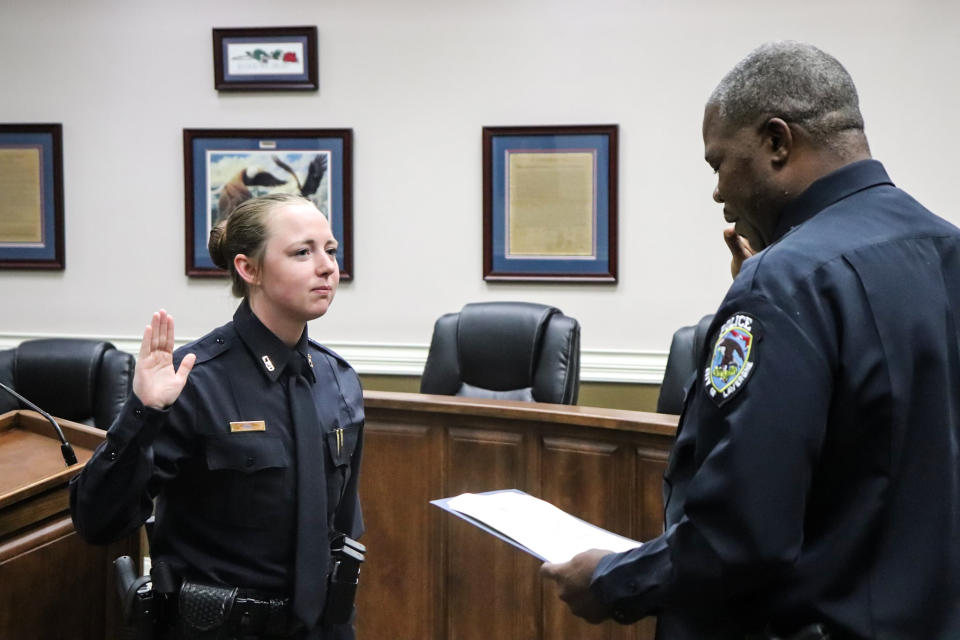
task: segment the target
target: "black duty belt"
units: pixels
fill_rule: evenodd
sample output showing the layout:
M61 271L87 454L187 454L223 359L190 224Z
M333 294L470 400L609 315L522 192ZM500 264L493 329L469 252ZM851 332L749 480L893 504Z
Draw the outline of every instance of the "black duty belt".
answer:
M176 626L180 637L201 639L208 637L217 630L228 635L241 637L248 636L285 637L295 632L299 625L293 616L290 598L255 591L183 581L177 600Z

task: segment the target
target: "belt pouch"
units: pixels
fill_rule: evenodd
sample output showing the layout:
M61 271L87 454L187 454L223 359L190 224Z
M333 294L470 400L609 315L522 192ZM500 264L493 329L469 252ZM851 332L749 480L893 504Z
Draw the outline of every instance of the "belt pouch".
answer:
M215 640L221 637L222 628L229 618L237 592L237 588L215 586L196 583L184 580L181 586L178 601L178 634L184 640Z

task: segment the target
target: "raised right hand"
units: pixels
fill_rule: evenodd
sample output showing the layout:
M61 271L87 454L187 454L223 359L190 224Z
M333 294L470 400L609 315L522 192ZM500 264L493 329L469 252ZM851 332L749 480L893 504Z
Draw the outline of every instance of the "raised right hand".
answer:
M153 314L150 325L146 326L135 367L133 383L133 392L145 406L162 409L174 403L180 394L193 367L196 360L195 354L187 354L181 362L178 370L174 370L173 363L174 337L174 319L163 309Z

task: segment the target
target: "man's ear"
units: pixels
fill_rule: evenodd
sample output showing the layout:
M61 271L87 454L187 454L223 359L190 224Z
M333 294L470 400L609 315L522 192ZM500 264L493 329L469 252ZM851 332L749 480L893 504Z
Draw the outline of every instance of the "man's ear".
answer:
M259 271L256 264L244 254L237 254L234 258L234 266L237 272L246 283L250 285L259 285Z
M762 133L766 150L770 155L771 163L777 168L782 168L786 163L792 150L794 142L793 133L789 125L781 118L775 117L767 120L763 127Z

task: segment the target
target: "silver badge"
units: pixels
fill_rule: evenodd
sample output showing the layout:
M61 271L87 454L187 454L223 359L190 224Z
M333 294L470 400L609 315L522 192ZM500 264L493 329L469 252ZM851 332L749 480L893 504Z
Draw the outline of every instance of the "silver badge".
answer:
M269 356L263 355L261 359L265 366L268 371L272 372L275 370L275 366L272 362Z

